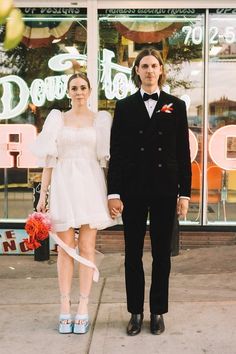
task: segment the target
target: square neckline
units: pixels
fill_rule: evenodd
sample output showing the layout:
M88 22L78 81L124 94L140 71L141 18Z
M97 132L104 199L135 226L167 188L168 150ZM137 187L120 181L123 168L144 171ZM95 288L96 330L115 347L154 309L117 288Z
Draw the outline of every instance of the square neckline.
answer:
M66 112L61 111L62 124L63 128L72 129L74 130L87 129L95 128L95 124L97 113L95 113L95 118L93 120L93 124L89 126L77 127L72 126L68 125L65 124L65 120L64 113Z

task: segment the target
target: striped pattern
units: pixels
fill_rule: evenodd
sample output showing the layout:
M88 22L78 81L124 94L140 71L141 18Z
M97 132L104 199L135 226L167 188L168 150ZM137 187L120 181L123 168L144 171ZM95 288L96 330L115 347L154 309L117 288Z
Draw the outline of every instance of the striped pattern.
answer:
M144 23L136 22L117 22L115 25L116 28L124 37L137 43L145 43L150 42L155 43L159 42L164 39L171 36L174 32L180 29L184 24L174 22L170 24L171 23L158 23L142 22Z
M64 21L62 22L30 22L26 23L25 30L23 34L22 43L26 45L29 48L46 47L51 44L54 39L60 39L66 36L67 32L68 32L72 25L73 21Z

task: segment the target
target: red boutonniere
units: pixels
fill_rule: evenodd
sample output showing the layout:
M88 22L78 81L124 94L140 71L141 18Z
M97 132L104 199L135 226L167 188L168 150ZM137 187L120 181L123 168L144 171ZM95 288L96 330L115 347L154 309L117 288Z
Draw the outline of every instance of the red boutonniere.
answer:
M49 232L51 229L51 222L48 215L40 212L35 212L30 215L29 216L27 220L26 219L25 229L28 235L28 238L23 240L27 246L29 250L34 250L41 246L40 240L41 241L45 240L49 236Z
M166 104L157 112L172 113L173 109L173 103L168 103L170 104Z

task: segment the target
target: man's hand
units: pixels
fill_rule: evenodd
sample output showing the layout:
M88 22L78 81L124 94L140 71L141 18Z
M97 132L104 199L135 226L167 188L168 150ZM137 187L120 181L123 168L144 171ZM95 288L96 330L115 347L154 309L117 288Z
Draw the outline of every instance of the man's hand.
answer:
M113 219L117 217L122 213L123 209L123 204L121 200L119 199L109 199L108 202L108 206L110 214Z
M184 198L179 198L177 202L177 213L179 217L181 217L186 218L188 210L189 204L189 200Z

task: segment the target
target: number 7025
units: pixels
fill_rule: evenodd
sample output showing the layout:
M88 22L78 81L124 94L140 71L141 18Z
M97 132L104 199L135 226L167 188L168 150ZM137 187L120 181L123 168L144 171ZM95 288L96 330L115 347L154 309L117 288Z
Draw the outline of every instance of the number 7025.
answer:
M234 43L236 41L236 37L235 28L231 26L229 26L225 27L224 32L220 33L218 28L216 26L212 26L211 28L210 26L209 37L209 43L211 44L215 44L219 43L220 39L229 44L230 44ZM198 44L202 43L204 31L203 32L203 27L199 26L192 27L190 26L185 26L182 28L182 32L186 33L186 35L184 40L184 44L187 45L191 42L194 44L198 45Z

